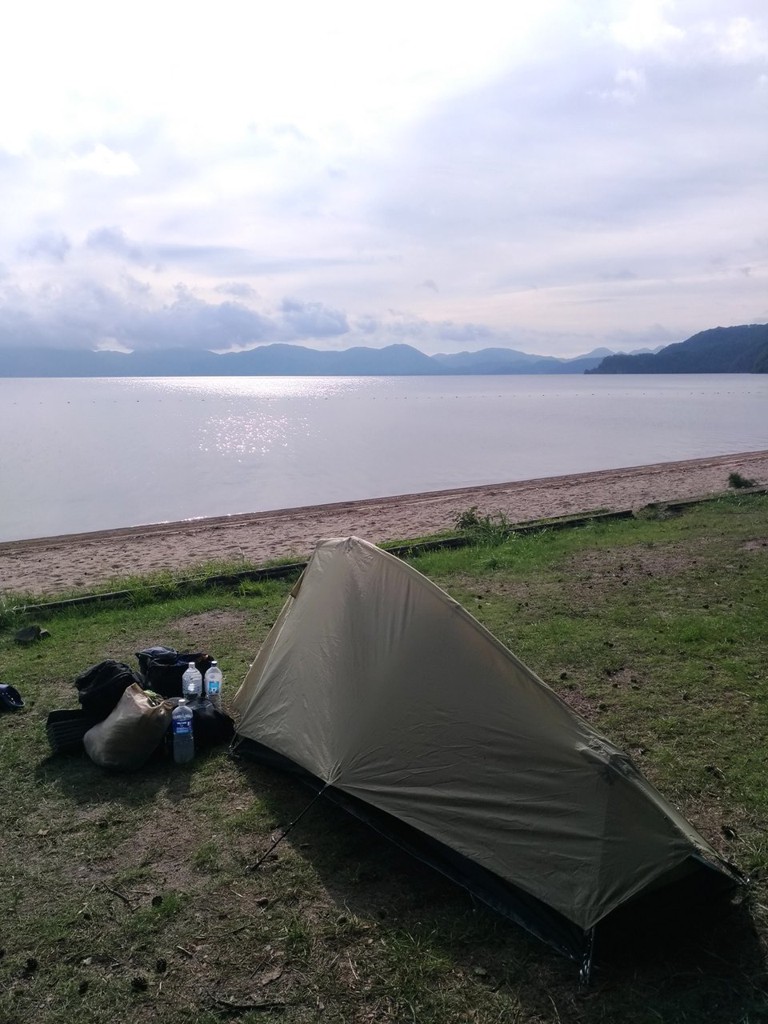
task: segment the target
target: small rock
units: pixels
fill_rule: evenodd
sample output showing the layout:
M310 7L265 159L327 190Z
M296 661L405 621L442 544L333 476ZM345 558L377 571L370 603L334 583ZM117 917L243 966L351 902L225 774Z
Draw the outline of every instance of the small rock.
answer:
M28 645L45 638L49 637L51 633L37 625L30 625L17 631L14 636L16 643L24 645Z

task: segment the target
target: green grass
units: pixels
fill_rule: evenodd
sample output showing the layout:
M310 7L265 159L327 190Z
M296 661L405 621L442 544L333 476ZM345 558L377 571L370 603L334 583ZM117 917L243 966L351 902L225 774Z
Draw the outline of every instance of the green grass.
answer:
M766 954L768 935L768 586L768 498L736 493L685 512L509 538L495 544L479 533L472 548L424 554L413 563L464 604L579 712L621 746L721 852L754 878L747 913L693 938L687 947L599 969L591 990L579 991L574 967L336 809L319 801L256 873L247 870L311 798L292 780L218 749L182 768L160 757L130 776L103 772L83 757L50 757L44 727L49 709L76 706L73 678L86 666L109 657L135 665L135 652L152 644L210 650L225 670L225 700L244 675L286 596L289 583L261 583L230 591L173 592L158 602L145 593L130 606L105 606L46 615L50 638L26 648L12 642L20 617L11 614L0 634L0 679L17 684L27 703L24 713L0 715L0 879L0 1022L129 1022L309 1021L458 1022L740 1024L767 1021Z

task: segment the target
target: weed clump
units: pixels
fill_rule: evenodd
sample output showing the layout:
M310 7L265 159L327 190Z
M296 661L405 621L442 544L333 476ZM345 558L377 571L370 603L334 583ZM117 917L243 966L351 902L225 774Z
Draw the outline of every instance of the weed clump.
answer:
M728 483L731 488L740 489L750 488L756 486L756 481L752 479L743 476L737 471L729 473Z
M474 543L493 545L502 543L510 537L514 531L514 525L503 512L499 512L483 515L478 512L477 506L473 506L458 515L455 520L455 527L470 538Z
M633 511L633 515L635 519L653 522L654 521L660 522L672 518L674 514L666 503L658 502L653 502Z

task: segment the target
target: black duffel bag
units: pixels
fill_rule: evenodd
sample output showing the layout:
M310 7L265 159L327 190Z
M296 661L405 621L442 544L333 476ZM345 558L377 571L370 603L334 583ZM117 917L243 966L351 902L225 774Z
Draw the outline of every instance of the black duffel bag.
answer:
M110 659L101 662L85 670L76 677L75 686L78 692L78 699L83 710L93 721L103 721L116 707L127 687L134 683L143 684L140 678L128 665Z
M193 728L195 748L199 750L226 743L230 743L234 736L234 720L222 711L214 707L210 700L192 702L190 706L193 712Z
M182 696L182 676L192 661L204 677L213 660L211 656L202 652L179 652L168 647L154 646L136 653L145 689L149 689L166 698Z

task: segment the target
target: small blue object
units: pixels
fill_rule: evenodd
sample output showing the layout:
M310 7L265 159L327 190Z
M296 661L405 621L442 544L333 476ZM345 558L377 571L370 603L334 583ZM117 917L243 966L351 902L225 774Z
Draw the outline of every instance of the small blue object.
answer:
M0 711L11 710L19 710L25 706L24 702L18 690L9 684L0 684Z

